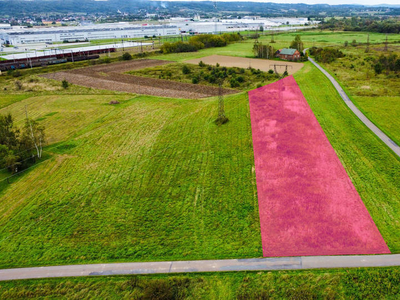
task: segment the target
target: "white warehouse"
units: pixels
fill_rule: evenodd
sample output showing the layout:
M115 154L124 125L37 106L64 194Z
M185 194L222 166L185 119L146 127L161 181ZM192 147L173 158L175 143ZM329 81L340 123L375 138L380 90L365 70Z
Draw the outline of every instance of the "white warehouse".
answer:
M84 40L109 39L139 38L146 36L162 36L175 35L179 34L178 26L172 25L151 25L147 26L132 24L109 24L89 26L65 27L39 28L24 28L0 30L0 38L2 43L8 43L14 45L19 44L36 43Z
M251 19L251 18L239 20L220 20L218 23L213 20L195 21L181 18L172 20L169 24L157 24L159 25L147 24L114 23L86 26L53 27L47 28L15 28L11 27L0 30L0 38L2 44L7 43L12 45L16 45L34 43L46 43L68 41L78 41L102 39L118 39L141 38L147 36L167 36L192 33L204 33L227 32L250 30L258 29L262 26L267 30L273 28L287 30L291 28L276 28L283 24L288 23L302 25L306 23L307 19Z

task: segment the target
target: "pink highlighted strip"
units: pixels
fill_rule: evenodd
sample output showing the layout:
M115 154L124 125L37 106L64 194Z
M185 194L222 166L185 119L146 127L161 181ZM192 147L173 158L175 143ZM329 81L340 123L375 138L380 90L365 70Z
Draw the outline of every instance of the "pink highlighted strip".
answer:
M293 77L290 76L271 84L249 92L250 109L256 173L263 252L264 257L273 256L341 255L356 254L370 254L391 253L332 147Z

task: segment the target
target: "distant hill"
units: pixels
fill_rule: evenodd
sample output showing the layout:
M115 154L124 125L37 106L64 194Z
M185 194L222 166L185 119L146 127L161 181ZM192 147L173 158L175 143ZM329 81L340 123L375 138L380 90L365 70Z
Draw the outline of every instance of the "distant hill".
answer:
M0 0L0 16L16 16L49 13L57 13L61 14L76 13L95 14L93 13L110 14L117 14L117 12L132 14L144 15L150 13L166 14L174 16L196 14L194 13L210 14L221 13L238 15L249 14L256 14L268 17L278 16L293 17L322 16L347 16L353 13L358 13L372 8L371 6L355 5L338 5L318 4L314 5L300 4L265 3L247 2L218 2L217 10L215 9L212 1L188 2L169 2L142 0L110 0L106 1L92 0L33 0L29 1L23 0ZM398 5L383 5L385 9L390 8L395 9ZM374 6L375 9L380 6Z

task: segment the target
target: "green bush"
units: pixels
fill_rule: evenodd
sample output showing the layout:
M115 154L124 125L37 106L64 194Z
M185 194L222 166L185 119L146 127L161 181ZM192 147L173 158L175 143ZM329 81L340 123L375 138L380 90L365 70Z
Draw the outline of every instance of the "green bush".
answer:
M182 73L185 74L190 74L191 72L190 68L186 65L185 64L182 68Z
M231 78L230 83L231 88L234 88L240 86L239 82L234 78Z
M179 41L180 42L170 43L164 43L161 47L161 49L162 53L166 54L171 53L192 52L195 52L199 50L198 45L196 46L195 44Z
M122 59L125 60L131 60L132 59L132 55L130 53L126 52L122 55Z
M321 48L313 47L309 49L310 55L315 56L315 60L321 62L326 63L330 63L336 60L337 58L341 58L345 56L343 52L337 49L336 49L329 47Z
M64 79L62 82L62 87L65 89L67 89L69 85L68 81Z
M197 77L193 77L192 80L192 84L198 84L199 82L199 78Z
M111 58L109 57L104 57L102 61L104 62L102 63L111 63Z
M199 62L199 67L204 67L207 65L202 61Z

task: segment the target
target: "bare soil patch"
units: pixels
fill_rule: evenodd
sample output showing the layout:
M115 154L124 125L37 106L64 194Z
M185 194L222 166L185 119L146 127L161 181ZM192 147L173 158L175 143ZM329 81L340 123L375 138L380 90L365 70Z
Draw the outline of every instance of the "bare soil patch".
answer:
M278 73L283 73L286 69L286 65L288 66L287 70L289 75L293 74L299 70L303 67L303 63L288 62L282 61L278 61L262 59L257 59L238 57L227 56L215 55L185 61L185 63L197 64L201 61L206 64L213 65L219 64L220 66L246 68L251 67L266 72L271 69L274 70L274 65L281 65L277 69Z
M152 78L148 78L124 74L123 72L157 66L172 63L168 61L145 59L89 67L67 71L42 75L44 77L57 80L66 80L71 83L84 86L100 89L113 90L132 93L143 94L166 97L195 99L218 95L218 88L214 87L190 84ZM224 89L223 94L232 94L238 91L228 89Z

